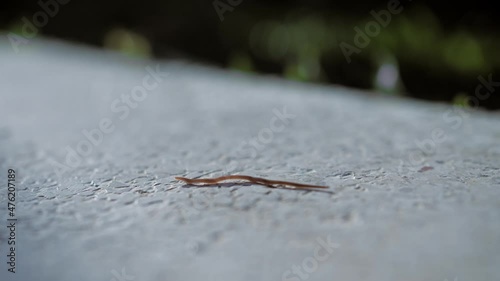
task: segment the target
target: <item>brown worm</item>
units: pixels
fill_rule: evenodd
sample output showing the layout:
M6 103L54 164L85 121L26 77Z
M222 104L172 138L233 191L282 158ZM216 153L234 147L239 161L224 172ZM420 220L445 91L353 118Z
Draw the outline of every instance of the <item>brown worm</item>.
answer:
M296 189L322 188L329 188L328 186L324 186L304 184L292 182L275 180L271 180L257 177L253 177L244 175L226 175L228 176L223 176L215 178L206 178L192 179L181 177L175 177L176 180L180 180L185 182L188 184L216 184L223 181L230 180L244 180L252 183L269 186L270 187L274 187L274 185L281 185L290 186Z

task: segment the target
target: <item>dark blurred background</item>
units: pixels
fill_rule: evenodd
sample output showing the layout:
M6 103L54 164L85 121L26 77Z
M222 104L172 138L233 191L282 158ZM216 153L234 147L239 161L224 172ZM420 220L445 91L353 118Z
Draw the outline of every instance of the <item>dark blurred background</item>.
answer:
M163 1L145 0L141 1L51 0L32 1L18 0L1 4L0 31L4 34L17 34L21 37L26 30L26 20L33 24L35 14L48 8L53 14L39 27L37 36L54 37L119 51L129 56L190 59L232 69L263 74L271 74L312 83L340 84L389 95L402 95L422 99L447 102L470 107L479 102L482 108L500 109L499 90L482 100L474 98L476 87L481 84L479 76L496 81L500 80L495 74L500 67L499 45L499 21L494 1L452 2L402 0L399 5L400 12L392 15L385 28L379 24L379 32L374 28L368 43L361 47L355 44L356 26L364 31L370 21L377 21L371 12L387 11L391 1L332 1L322 0L270 1L231 0ZM341 47L343 42L357 50L346 59Z

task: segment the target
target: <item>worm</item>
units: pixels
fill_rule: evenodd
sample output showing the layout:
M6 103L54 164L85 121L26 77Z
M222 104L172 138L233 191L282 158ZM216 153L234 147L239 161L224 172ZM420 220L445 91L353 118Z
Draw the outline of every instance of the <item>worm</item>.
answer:
M207 178L191 179L183 177L175 177L176 180L184 181L188 184L216 184L223 181L230 180L244 180L253 183L263 185L270 187L274 187L274 185L281 185L293 187L295 189L323 188L324 189L329 188L328 186L324 186L304 184L292 182L275 180L271 180L262 178L243 175L226 175L228 176L223 176L215 178Z

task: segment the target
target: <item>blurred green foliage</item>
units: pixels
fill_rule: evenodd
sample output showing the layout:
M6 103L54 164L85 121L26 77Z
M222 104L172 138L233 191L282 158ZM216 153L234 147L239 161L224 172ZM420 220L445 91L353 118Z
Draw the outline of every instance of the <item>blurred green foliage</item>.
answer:
M496 72L500 67L500 57L497 53L500 42L496 28L500 25L487 1L478 0L472 4L456 2L452 4L429 1L402 1L403 11L391 15L387 25L379 27L366 46L355 45L356 28L363 30L378 19L371 13L387 9L388 1L333 2L326 0L309 1L301 0L285 3L275 0L243 1L225 13L222 20L210 1L198 0L185 2L149 0L141 2L128 2L87 0L68 4L40 30L40 35L46 35L98 45L134 57L179 57L204 61L242 71L279 75L285 78L308 82L341 84L392 95L404 95L424 99L452 102L458 104L468 103L467 97L473 95L480 75L485 76ZM22 17L31 18L40 8L36 2L20 0L0 16L0 29L22 34ZM494 94L480 104L490 108L500 108L500 95ZM346 60L342 47L344 43L354 47L355 51Z
M388 27L383 28L378 36L373 37L371 42L359 55L375 61L382 52L388 52L396 57L412 57L416 62L430 64L443 70L450 68L463 73L487 71L494 67L484 59L485 53L494 49L480 47L488 41L462 30L447 34L443 34L437 20L427 9L419 8L416 11L394 16ZM304 70L317 71L317 70L300 64L308 64L312 61L317 61L326 56L341 59L343 54L338 46L341 41L352 43L355 34L352 26L363 27L371 18L355 21L348 19L339 21L339 15L331 16L336 20L325 20L321 15L302 15L300 16L287 17L284 21L265 21L257 23L252 29L248 37L250 50L257 56L286 63L299 64L299 68ZM317 79L317 75L311 74L305 76ZM488 55L496 56L495 52ZM348 21L352 24L344 24ZM482 39L483 44L479 44Z
M402 94L408 90L398 73L400 65L426 69L437 79L446 79L453 75L457 80L468 79L473 83L478 75L490 73L500 67L500 61L497 52L500 41L493 33L476 33L463 27L444 31L438 18L426 7L416 4L404 9L400 14L393 14L390 23L385 27L381 26L379 34L370 38L370 43L358 53L353 53L352 57L366 66L368 88L391 94ZM347 63L339 44L345 42L354 46L355 26L363 30L367 23L375 20L369 12L363 17L355 17L342 14L301 11L293 11L279 17L274 14L260 14L250 10L246 15L232 19L232 24L220 24L222 36L235 39L230 45L237 46L237 52L245 54L245 65L253 65L245 69L259 71L254 65L253 59L269 61L280 66L280 74L289 79L314 82L331 82L323 67L326 64L335 65L345 71L357 71ZM385 77L394 78L386 75L377 75L382 67L388 70L387 65L396 70L397 81L390 83L378 80ZM450 94L452 102L455 95L459 101L464 89ZM249 36L232 36L235 31ZM419 81L427 84L432 88L432 81ZM229 64L230 67L240 68L235 64Z

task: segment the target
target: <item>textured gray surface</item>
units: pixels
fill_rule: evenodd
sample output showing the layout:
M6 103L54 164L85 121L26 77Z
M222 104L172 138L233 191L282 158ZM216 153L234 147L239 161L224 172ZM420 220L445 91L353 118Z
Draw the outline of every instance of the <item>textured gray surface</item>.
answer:
M497 280L500 275L500 125L500 115L491 113L458 111L448 106L397 99L377 98L342 87L324 87L283 81L270 77L254 77L183 63L123 60L103 52L54 43L36 45L16 55L3 41L0 45L1 116L0 121L0 160L2 187L9 167L17 169L19 181L17 204L18 273L8 274L5 262L6 229L0 230L1 280L400 280ZM228 173L237 173L330 186L331 193L270 189L260 186L240 184L198 188L186 186L174 180L173 176L218 176ZM147 76L146 65L155 68L157 64L170 75L123 119L110 108L116 98L128 93ZM115 126L79 165L62 173L55 172L54 160L64 164L67 147L75 148L85 137L81 131L97 128L103 118L110 118ZM325 243L317 240L332 241L336 246L315 259L316 248ZM440 129L446 139L419 148L418 143L431 139ZM6 218L6 192L4 187L0 197L2 226ZM285 107L292 119L273 121ZM260 149L250 149L252 138Z

